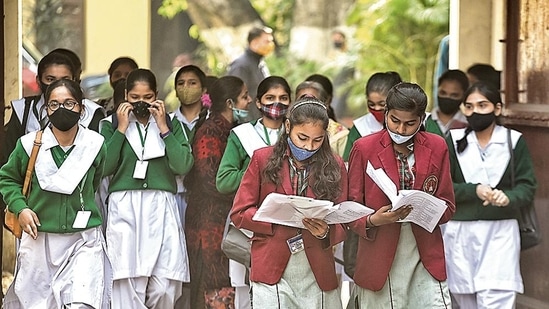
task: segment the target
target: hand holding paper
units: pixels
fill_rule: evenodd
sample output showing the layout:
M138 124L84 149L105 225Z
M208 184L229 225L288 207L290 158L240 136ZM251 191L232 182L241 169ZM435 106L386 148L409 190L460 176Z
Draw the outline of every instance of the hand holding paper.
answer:
M343 223L347 223L358 219L374 212L372 209L358 203L350 201L343 202L337 205L333 205L333 202L325 200L317 200L312 198L274 193L269 193L253 217L253 220L273 223L300 228L305 228L302 222L303 218L314 218L321 219L330 224Z
M391 201L394 210L406 205L412 205L414 210L401 222L412 222L422 227L431 233L438 223L447 207L446 202L438 198L425 192L417 190L400 190L397 195L396 186L382 168L374 169L370 162L368 161L366 170L367 174L387 196Z

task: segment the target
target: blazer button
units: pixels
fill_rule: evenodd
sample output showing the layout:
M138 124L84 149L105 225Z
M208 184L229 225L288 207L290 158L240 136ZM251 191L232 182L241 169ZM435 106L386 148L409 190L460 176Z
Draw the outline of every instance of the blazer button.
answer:
M142 186L143 188L147 188L148 186L147 182L146 184L145 182Z
M61 227L62 229L66 229L66 225L62 225Z

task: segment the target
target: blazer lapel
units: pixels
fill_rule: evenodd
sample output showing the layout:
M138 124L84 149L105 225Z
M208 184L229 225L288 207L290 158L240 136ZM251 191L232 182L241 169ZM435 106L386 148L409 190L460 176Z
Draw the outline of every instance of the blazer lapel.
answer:
M424 146L425 136L424 136L418 132L414 146L415 166L415 178L414 189L423 191L423 186L425 179L428 177L427 173L431 170L430 167L431 162L432 150Z

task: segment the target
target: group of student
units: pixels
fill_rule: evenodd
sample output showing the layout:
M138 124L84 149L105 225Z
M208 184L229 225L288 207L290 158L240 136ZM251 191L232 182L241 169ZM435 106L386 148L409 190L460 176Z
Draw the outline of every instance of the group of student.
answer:
M115 60L108 71L115 95L99 105L85 99L79 84L79 65L62 51L53 51L40 61L37 78L43 92L40 97L12 102L14 112L7 127L8 143L0 171L0 191L9 210L16 214L24 231L18 250L16 276L4 300L5 308L251 308L343 308L333 248L344 241L349 230L359 235L354 291L347 308L514 308L515 294L524 291L519 269L520 239L516 218L519 208L533 201L536 185L532 161L522 134L497 123L504 107L498 90L482 80L470 86L465 72L449 70L439 78L438 106L427 115L427 97L419 85L402 81L397 72L375 72L366 83L365 93L369 112L348 129L337 122L330 111L331 83L325 76L313 74L297 86L294 94L285 78L274 75L261 80L252 99L243 80L231 75L211 79L198 67L190 64L176 71L174 85L181 106L171 114L159 97L155 75L126 56ZM273 192L339 202L351 200L375 210L372 214L347 224L329 224L318 218L303 218L304 229L252 220L266 196ZM417 204L391 210L391 201L366 172L368 165L383 169L399 190L421 190L444 201L447 208L432 233L404 220ZM236 227L253 231L250 268L228 259L220 248L227 216ZM43 132L28 197L21 193L36 132ZM95 121L86 120L106 107L110 111ZM252 108L261 112L258 119L248 119Z

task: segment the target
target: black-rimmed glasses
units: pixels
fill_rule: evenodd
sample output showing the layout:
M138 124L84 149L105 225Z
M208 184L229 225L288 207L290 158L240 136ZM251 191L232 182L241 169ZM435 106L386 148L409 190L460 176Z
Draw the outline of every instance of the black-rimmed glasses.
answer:
M47 106L51 111L55 111L61 106L66 109L68 110L72 110L74 107L74 106L78 104L78 102L74 100L68 99L63 102L59 102L55 100L50 101L47 105Z

